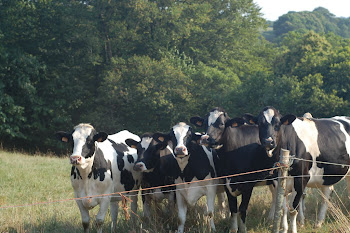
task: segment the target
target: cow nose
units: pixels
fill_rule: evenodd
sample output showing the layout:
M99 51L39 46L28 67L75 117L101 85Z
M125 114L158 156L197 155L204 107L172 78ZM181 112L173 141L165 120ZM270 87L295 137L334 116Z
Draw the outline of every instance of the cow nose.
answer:
M79 164L80 160L81 162L82 157L79 155L72 155L71 157L70 155L70 160L71 164Z
M176 147L175 150L175 154L178 155L184 155L188 152L187 151L186 147L182 146L178 146L180 147Z
M144 166L142 163L136 163L134 166L134 170L137 171L142 171L142 170Z
M205 144L203 145L208 144L209 144L209 140L207 139L209 139L209 135L202 135L201 137L200 144Z
M274 140L270 137L266 139L265 140L265 144L264 142L265 146L265 147L269 148L273 148L274 146Z

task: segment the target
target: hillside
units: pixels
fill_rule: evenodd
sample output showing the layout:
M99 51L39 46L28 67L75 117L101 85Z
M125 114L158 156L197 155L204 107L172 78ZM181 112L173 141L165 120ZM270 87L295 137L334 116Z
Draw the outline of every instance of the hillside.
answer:
M268 29L263 34L267 40L272 41L277 41L284 35L289 32L294 31L304 33L310 30L320 34L335 33L333 34L338 35L344 38L350 38L350 18L336 17L330 12L326 8L320 7L313 10L312 12L308 11L297 12L291 11L279 17L277 21L273 22L268 22Z

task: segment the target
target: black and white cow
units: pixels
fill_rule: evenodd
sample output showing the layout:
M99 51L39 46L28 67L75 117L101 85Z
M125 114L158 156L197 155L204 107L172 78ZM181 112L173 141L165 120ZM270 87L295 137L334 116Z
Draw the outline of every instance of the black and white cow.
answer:
M159 143L153 139L153 134L147 133L141 136L141 141L136 141L132 139L127 139L126 142L128 145L137 149L138 157L133 169L140 172L143 172L143 178L141 184L142 189L170 185L174 186L145 190L142 191L143 211L144 216L148 218L150 217L150 206L152 199L156 205L164 199L168 200L169 209L174 208L175 202L175 191L176 187L173 185L175 182L173 176L169 171L169 167L177 166L177 163L173 156L173 150L165 143Z
M291 229L293 233L297 232L296 219L297 213L296 209L303 194L305 187L318 188L323 192L325 199L328 200L333 189L333 185L340 181L349 172L350 158L350 117L337 117L321 119L307 118L298 118L293 115L282 116L279 111L272 107L265 107L255 120L259 127L259 134L260 140L270 155L279 157L280 149L289 150L291 155L295 157L290 169L289 174L293 178L290 183L289 191L297 191L290 210L291 224ZM323 200L320 209L316 226L320 227L324 220L328 206L326 200ZM284 232L287 232L288 224L286 221L287 212L285 209L283 221ZM339 165L334 164L342 164L345 166Z
M170 173L174 174L175 182L177 184L202 180L213 178L217 176L216 172L215 165L217 159L215 150L209 149L204 146L199 145L196 140L200 139L200 135L196 135L186 123L181 122L172 127L171 131L167 134L157 133L153 136L156 141L166 143L171 142L173 146L174 155L177 162L177 166L168 167ZM180 222L178 228L178 232L184 232L184 227L186 219L187 208L187 204L193 206L203 196L207 196L207 213L210 218L211 229L215 229L214 220L213 222L215 197L216 196L218 180L208 180L206 181L177 185L176 188L176 201L178 209L178 215Z
M228 115L226 111L221 108L215 108L207 114L205 118L197 117L191 117L190 122L198 127L205 127L206 133L201 138L201 143L215 148L219 148L217 152L220 159L220 167L221 175L231 175L264 169L272 168L275 161L268 157L264 149L260 144L258 127L255 123L251 124L246 124L246 120L242 118L237 118L231 119ZM239 228L241 232L246 232L246 212L252 192L254 186L270 184L270 188L273 195L273 200L269 215L269 219L273 219L275 199L275 191L271 182L257 182L264 179L270 174L266 173L257 173L247 176L230 177L226 179L226 192L228 197L231 216L231 231L236 232ZM239 208L240 217L238 221L237 196L242 194L242 201ZM248 183L237 185L232 185L235 183L248 181Z
M121 198L120 197L100 196L88 198L82 198L93 196L100 195L109 194L117 192L130 191L138 189L140 185L142 177L142 173L133 170L134 163L137 158L137 150L126 145L125 140L131 138L137 141L141 141L138 136L125 130L112 135L108 135L103 132L98 132L89 124L80 124L75 127L73 132L69 133L61 131L57 133L59 140L72 143L73 151L69 161L73 165L71 171L71 181L76 198L81 198L76 201L81 214L84 232L89 232L89 225L90 221L89 210L100 204L100 208L96 218L97 231L102 233L102 225L110 204L113 228L116 227L118 212L118 202ZM137 206L137 191L133 191L131 198L132 202L131 207L136 214Z

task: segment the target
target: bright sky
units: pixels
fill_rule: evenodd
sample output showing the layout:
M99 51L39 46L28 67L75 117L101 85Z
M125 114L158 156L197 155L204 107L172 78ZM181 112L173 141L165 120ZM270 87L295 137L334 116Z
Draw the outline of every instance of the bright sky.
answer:
M321 6L329 10L333 14L337 17L346 17L346 18L350 17L350 0L252 0L261 8L261 12L264 14L263 17L268 20L275 21L279 18L278 17L291 11L312 11L316 8Z

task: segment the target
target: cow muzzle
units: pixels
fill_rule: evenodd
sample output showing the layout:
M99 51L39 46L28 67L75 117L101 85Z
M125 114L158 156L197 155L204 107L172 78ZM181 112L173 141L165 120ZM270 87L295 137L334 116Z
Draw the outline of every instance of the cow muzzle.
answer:
M70 157L70 162L72 165L76 165L80 164L82 160L82 156L78 155L73 155L71 156Z
M178 146L180 147L176 147L175 150L175 156L180 158L183 157L184 157L188 155L188 151L186 147L182 146Z
M266 150L270 150L275 148L275 144L274 140L270 137L266 139L265 138L263 145L265 146Z
M202 135L200 140L200 144L204 146L208 146L214 148L214 150L217 145L218 147L218 145L215 140L208 135Z
M142 162L137 162L138 163L135 163L133 168L136 172L137 170L138 172L147 170L145 164Z

